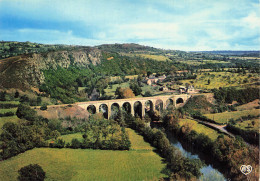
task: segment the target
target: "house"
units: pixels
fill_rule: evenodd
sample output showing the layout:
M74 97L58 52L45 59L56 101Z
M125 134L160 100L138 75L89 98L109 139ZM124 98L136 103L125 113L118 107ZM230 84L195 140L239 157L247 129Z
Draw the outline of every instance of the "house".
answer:
M160 91L168 91L170 89L166 88L168 87L164 85L164 86L159 88Z
M179 88L179 92L182 93L194 93L195 91L194 87L191 85L187 86L189 87L180 86Z
M155 84L159 81L163 81L166 77L165 75L157 77L153 76L155 75L150 75L148 79L147 77L145 80L147 85L150 85Z

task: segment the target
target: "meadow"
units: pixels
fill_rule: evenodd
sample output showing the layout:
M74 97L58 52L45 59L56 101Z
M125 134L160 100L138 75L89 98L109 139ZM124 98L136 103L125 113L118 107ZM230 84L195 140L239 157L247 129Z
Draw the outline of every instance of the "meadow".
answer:
M111 88L108 86L109 87L104 90L106 94L106 95L111 96L115 96L115 92L118 86L119 87L124 88L129 87L129 82L123 82L125 83L117 84L113 84Z
M136 54L128 53L122 53L122 55L131 56L129 57L134 57L134 56L143 58L152 59L158 61L163 61L170 60L167 56L161 55L146 54L142 53L134 53Z
M65 143L71 143L72 139L75 139L73 138L80 140L78 141L83 141L83 137L81 136L84 134L80 133L73 133L75 134L62 135L57 138L57 139L61 139L65 141Z
M16 113L17 109L18 108L11 108L7 109L0 109L0 113L3 114L9 112Z
M183 61L176 61L180 63L185 63L185 64L197 66L197 65L210 64L215 64L219 63L224 64L230 63L229 61L225 61L213 60L187 60Z
M142 137L136 134L133 130L127 129L128 130L132 146L130 151L93 150L89 149L72 149L36 148L4 161L0 162L0 171L1 179L7 181L16 179L18 175L18 170L22 167L29 164L34 164L36 163L40 165L46 173L47 178L46 180L117 180L157 180L160 178L166 176L161 173L161 171L166 165L162 162L162 158L155 153L150 145L144 141Z
M253 120L248 120L240 122L235 125L234 126L244 130L252 130L260 132L259 128L260 124L259 123L260 119L251 119Z
M245 74L245 75L237 73L225 72L208 72L206 73L198 73L196 79L181 80L181 81L184 85L186 83L193 84L195 88L202 89L212 89L222 87L228 87L232 86L237 87L242 87L254 84L255 83L258 81L258 75L256 74ZM210 80L210 84L208 84L208 80Z
M20 103L19 101L0 101L0 104L13 104L18 106Z
M189 119L181 119L179 123L180 126L183 126L185 124L189 124L191 128L191 130L193 130L199 134L201 133L207 135L211 140L215 141L219 135L219 133L217 131L206 126L197 122L197 121Z
M238 119L244 116L250 116L248 115L254 116L258 116L260 113L259 109L254 109L252 110L245 110L239 111L227 112L211 114L205 114L203 115L210 119L211 119L221 124L226 123L231 119L237 120Z

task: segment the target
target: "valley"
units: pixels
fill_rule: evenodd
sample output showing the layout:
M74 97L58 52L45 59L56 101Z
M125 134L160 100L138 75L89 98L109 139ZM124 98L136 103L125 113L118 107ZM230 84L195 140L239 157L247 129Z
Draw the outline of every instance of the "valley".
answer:
M208 180L214 173L217 180L232 178L231 180L258 179L259 171L258 155L259 137L259 71L258 52L189 52L173 50L166 50L135 44L109 44L92 47L60 45L48 45L26 42L1 42L0 77L0 152L0 175L6 180L13 180L17 178L19 169L29 164L39 164L46 173L46 180L82 180L86 178L90 180L157 180L162 179L185 180ZM242 164L251 164L254 171L248 176L242 175L238 167ZM185 155L191 151L199 155L194 157ZM172 134L175 141L168 137L168 133Z

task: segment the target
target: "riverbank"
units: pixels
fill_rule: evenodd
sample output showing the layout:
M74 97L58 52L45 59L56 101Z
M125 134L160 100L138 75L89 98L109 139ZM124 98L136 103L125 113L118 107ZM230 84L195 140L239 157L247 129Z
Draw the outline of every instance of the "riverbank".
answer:
M220 133L215 140L206 135L202 132L198 132L198 130L194 129L191 124L188 123L184 124L180 124L181 120L176 119L176 116L173 120L169 113L164 119L164 125L166 129L177 136L178 140L180 139L188 145L192 146L192 150L198 150L205 155L210 156L210 159L214 160L220 163L221 167L226 171L220 171L225 174L227 178L231 178L233 180L244 180L248 179L253 180L258 180L259 174L258 176L259 171L258 162L258 149L247 146L243 140L239 139L231 138ZM252 173L246 176L242 174L240 170L240 166L245 164L250 165L254 168Z

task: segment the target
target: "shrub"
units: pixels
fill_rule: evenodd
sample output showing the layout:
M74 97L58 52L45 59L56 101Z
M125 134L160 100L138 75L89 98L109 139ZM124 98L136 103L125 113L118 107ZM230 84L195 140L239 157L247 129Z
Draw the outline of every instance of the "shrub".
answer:
M42 106L41 105L40 110L47 110L47 105L46 104Z
M71 144L71 148L72 148L76 149L81 147L81 143L78 139L74 138L73 140L72 138Z
M149 91L146 91L144 95L144 97L151 97L152 95L153 94Z
M28 120L29 121L35 121L37 116L36 113L36 111L32 109L31 108L29 105L23 104L19 104L16 114L18 118L24 118Z
M21 181L42 181L46 178L46 174L42 168L42 167L37 164L30 164L30 165L23 167L18 171L19 173L18 180Z

